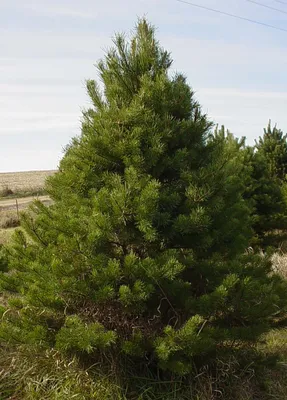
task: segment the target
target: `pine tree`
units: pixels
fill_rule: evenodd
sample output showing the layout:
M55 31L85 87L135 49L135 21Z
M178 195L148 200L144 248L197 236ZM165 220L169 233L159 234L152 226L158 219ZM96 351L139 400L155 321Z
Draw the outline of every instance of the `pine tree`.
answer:
M86 366L100 360L119 360L136 357L140 362L182 374L189 373L195 360L209 359L223 349L230 349L245 343L253 343L261 333L268 331L275 320L281 320L285 317L287 292L285 283L278 277L270 274L270 263L260 256L243 254L252 233L249 204L243 199L245 165L238 153L242 143L227 139L224 130L212 135L211 124L203 113L184 77L180 74L170 77L171 56L156 41L153 28L141 19L130 43L121 35L115 36L114 47L98 65L103 91L92 79L86 83L92 105L83 113L82 134L71 142L60 165L60 171L48 181L47 188L54 202L49 208L36 201L30 212L22 215L22 230L18 230L9 249L9 272L1 274L2 289L10 293L9 311L3 314L0 335L3 341L50 348L84 357Z
M3 272L7 272L8 270L8 258L6 253L5 250L4 246L1 243L0 245L0 271Z
M258 245L264 248L271 245L277 247L286 239L287 221L286 180L285 176L287 171L287 147L286 134L284 137L282 132L275 127L272 130L270 121L266 130L264 128L264 136L260 137L258 142L254 148L250 147L246 149L246 163L249 163L251 168L251 178L246 188L245 197L252 200L253 204L253 214L252 216L254 233L253 244Z
M271 125L271 121L269 121L267 128L264 129L264 134L262 138L261 136L256 144L256 149L258 153L262 155L266 160L268 167L272 177L278 179L282 182L286 182L287 166L287 134L284 135L282 131L275 126L272 129Z

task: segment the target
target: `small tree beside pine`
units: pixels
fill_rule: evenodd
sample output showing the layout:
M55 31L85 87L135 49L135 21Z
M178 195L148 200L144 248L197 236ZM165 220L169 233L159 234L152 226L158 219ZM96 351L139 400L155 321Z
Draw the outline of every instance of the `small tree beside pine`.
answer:
M279 180L282 182L286 182L287 168L287 134L283 134L283 132L275 126L272 128L270 120L267 127L264 130L264 135L260 138L255 147L258 153L262 155L266 160L267 165L270 173L272 177Z
M287 188L286 184L287 162L287 142L286 135L283 135L282 131L275 127L271 129L271 121L268 126L264 131L264 135L260 137L255 147L246 149L246 163L250 165L251 169L250 179L245 194L246 198L251 200L253 204L252 223L255 235L254 234L253 243L264 248L271 246L279 248L286 239L287 221Z
M120 363L124 359L136 359L140 363L181 374L190 372L195 362L206 362L221 352L252 343L278 321L282 323L286 315L287 286L278 276L270 274L270 262L258 255L244 254L252 235L251 209L244 197L246 168L243 156L238 156L242 143L233 140L221 130L212 136L211 124L202 111L183 75L169 73L172 61L169 53L161 48L155 37L154 30L144 19L137 24L135 34L129 42L120 34L114 40L114 46L98 64L98 70L103 86L103 91L92 79L86 83L92 106L83 113L82 133L69 144L57 174L49 179L47 189L55 203L48 208L37 201L22 217L22 230L18 230L9 249L9 271L1 275L2 289L11 297L2 318L0 333L2 342L18 345L39 346L39 349L54 348L69 355L75 354L83 358L88 366L98 361Z

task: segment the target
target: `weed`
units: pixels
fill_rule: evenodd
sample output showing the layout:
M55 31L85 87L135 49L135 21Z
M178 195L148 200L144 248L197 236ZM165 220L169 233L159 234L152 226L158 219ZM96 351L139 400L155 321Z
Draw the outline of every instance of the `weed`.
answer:
M7 186L6 186L2 188L0 192L0 197L6 197L10 196L14 194L13 190L11 189Z
M2 210L0 214L0 229L3 229L14 228L20 225L20 222L16 210Z

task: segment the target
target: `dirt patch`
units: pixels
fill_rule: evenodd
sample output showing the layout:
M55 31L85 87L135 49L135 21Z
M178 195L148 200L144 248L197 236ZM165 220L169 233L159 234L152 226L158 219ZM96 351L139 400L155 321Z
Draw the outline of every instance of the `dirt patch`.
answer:
M41 200L44 204L48 205L52 203L52 202L49 196L38 196L40 197L31 196L29 197L26 197L14 199L1 199L0 202L0 214L2 210L3 211L12 210L16 210L17 208L17 203L18 205L18 209L21 210L26 208L36 199Z

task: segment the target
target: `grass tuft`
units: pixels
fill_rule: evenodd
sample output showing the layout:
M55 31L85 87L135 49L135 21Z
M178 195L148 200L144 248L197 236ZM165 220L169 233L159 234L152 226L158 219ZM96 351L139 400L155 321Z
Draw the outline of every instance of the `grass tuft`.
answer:
M14 228L20 225L20 222L16 210L1 210L0 215L0 229L3 229Z
M11 189L7 186L6 186L2 188L0 192L0 197L6 197L10 196L14 194L13 190Z
M287 254L281 253L274 253L271 260L272 260L273 270L285 279L287 279Z
M15 231L16 228L11 228L7 229L0 229L0 245L7 245L11 239L12 236ZM1 400L1 397L0 399Z
M119 387L106 376L92 377L87 370L81 369L76 359L68 360L63 357L57 352L53 350L48 350L43 353L19 348L13 352L7 348L2 348L0 355L0 396L1 400L11 399L32 400L47 400L73 399L90 400L94 399L109 400L127 400L121 395Z
M102 365L96 365L89 369L84 369L76 358L68 359L55 350L40 351L35 348L31 350L19 347L13 350L3 346L0 350L0 400L11 400L60 400L69 399L91 400L95 399L108 400L253 400L287 400L287 370L283 363L273 369L265 367L258 372L254 370L251 362L243 368L235 357L224 360L218 360L215 369L203 368L188 378L171 378L167 380L163 380L147 371L141 376L135 376L135 370L125 371L125 377L122 372L117 372L111 367L105 370Z

